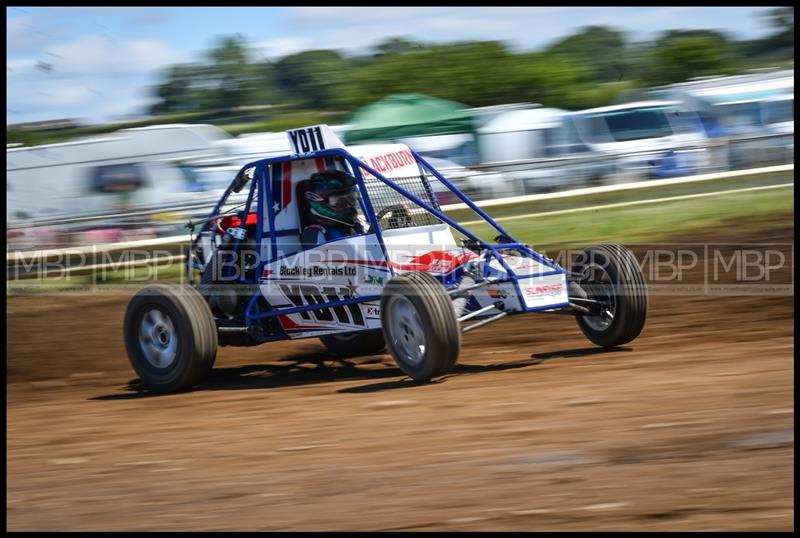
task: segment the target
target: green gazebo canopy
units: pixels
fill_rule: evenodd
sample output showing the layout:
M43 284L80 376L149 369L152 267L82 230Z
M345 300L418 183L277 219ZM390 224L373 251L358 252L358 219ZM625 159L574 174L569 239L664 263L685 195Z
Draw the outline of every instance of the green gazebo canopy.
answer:
M467 106L460 103L419 94L395 94L357 110L348 122L351 126L346 135L346 143L351 144L372 141L382 141L408 137L473 132L472 115L465 110Z

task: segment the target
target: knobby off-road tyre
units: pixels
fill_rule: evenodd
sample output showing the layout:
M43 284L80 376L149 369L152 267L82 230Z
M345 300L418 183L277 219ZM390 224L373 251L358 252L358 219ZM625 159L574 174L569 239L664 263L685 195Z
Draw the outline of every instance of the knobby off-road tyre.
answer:
M319 337L321 341L328 351L333 355L340 358L346 358L381 353L387 347L381 330L374 331L365 331L342 335L332 335Z
M457 362L460 349L461 333L451 299L440 282L427 273L408 272L390 280L384 289L381 301L381 319L384 338L391 354L402 371L416 381L426 381L449 372Z
M146 387L151 391L165 393L187 390L205 379L213 367L217 351L217 330L210 308L202 296L191 286L155 284L142 289L133 296L126 310L123 327L126 350L132 366Z
M630 342L640 334L646 321L648 301L647 288L637 260L629 250L620 245L608 244L589 247L580 254L572 268L573 273L582 275L577 281L591 299L610 301L610 306L607 311L612 316L577 316L577 323L587 338L599 346L608 347L620 345Z

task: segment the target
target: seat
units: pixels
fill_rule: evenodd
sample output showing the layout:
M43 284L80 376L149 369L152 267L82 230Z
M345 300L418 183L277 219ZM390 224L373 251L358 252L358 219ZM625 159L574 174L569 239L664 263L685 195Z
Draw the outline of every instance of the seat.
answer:
M310 187L310 178L297 183L296 188L296 195L297 207L299 215L300 231L301 231L311 224L310 219L310 207L306 195L307 192Z

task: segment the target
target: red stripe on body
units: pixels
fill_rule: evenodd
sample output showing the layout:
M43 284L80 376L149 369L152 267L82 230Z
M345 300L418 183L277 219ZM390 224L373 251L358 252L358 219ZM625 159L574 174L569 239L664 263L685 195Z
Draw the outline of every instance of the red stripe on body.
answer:
M402 270L420 270L424 271L430 268L438 260L451 262L447 273L459 267L468 261L477 257L474 253L467 253L463 255L455 255L445 251L431 251L415 257L405 264L388 261L374 260L345 260L344 263L349 263L373 266L389 267Z
M287 330L325 330L331 327L326 327L306 326L298 324L289 318L288 315L278 315L279 321L283 328Z
M326 170L326 168L325 163L323 158L316 158L315 161L317 169L317 172L322 172Z
M367 261L347 260L342 263L350 263L371 266L389 267L402 270L424 270L428 266L420 263L404 264L400 264L395 262L377 261Z

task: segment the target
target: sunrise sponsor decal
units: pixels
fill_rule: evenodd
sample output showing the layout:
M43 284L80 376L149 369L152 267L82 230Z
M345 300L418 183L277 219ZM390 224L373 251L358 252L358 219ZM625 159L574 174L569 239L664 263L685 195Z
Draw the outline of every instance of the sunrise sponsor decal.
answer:
M557 296L562 292L563 288L563 284L559 283L557 284L550 284L538 286L528 287L525 292L527 297L544 296Z
M520 280L520 289L522 293L526 308L537 308L546 307L550 305L560 305L568 302L568 297L566 281L566 276L563 274L557 274L544 277L540 277Z

